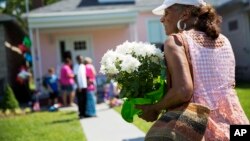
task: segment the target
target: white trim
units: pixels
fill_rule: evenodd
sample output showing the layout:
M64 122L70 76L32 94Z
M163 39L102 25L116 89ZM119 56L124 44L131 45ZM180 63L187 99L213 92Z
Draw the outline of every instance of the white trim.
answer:
M54 28L48 28L44 29L46 28L40 30L40 33L45 33L52 34L50 33L55 33L59 34L57 33L73 32L87 32L100 30L107 29L118 29L126 27L129 24L112 24L110 25L91 26L84 26L72 27L62 28L64 27Z
M33 18L50 17L71 16L87 16L104 15L120 14L124 14L133 12L135 10L132 8L125 8L121 9L121 8L119 9L106 9L102 10L98 9L93 10L89 9L90 10L77 11L59 12L43 13L29 13L28 16L29 18Z
M138 41L138 34L137 30L136 23L130 23L129 25L130 39L132 41Z
M43 82L41 81L42 77L42 58L41 54L40 41L39 29L37 28L38 29L34 29L36 30L36 34L37 48L38 55L37 55L39 67L39 77L37 77L41 80L40 81L39 83Z
M152 12L153 9L159 6L160 5L155 5L149 4L147 5L137 5L133 7L122 7L118 9L111 8L107 9L93 9L95 10L89 9L90 10L85 10L79 11L81 10L75 11L66 11L54 12L34 13L24 14L23 17L33 18L48 17L66 16L74 16L83 15L87 16L102 15L111 15L116 14L127 13L136 12L134 13L140 12L144 12L149 11L147 12Z
M73 14L77 12L72 12L64 15L58 14L54 14L54 16L43 14L44 15L30 16L28 19L28 21L30 28L48 28L63 27L82 26L89 26L104 25L117 24L121 24L135 22L137 15L137 13L133 11L129 11L131 12L121 13L111 13L113 12L105 13L107 12L92 14L85 14L87 13L81 14Z

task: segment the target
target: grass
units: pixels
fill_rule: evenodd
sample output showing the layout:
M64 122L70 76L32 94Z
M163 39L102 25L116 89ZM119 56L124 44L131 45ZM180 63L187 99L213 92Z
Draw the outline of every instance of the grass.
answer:
M83 136L83 131L78 120L76 112L71 112L67 111L69 112L39 112L21 116L18 116L6 118L0 118L0 141L86 141L86 139L84 135Z
M236 90L241 104L249 120L250 118L250 83L243 83L245 84L241 84L237 85ZM133 124L143 131L144 132L146 133L152 125L154 123L150 122L147 122L141 119L136 116L135 115ZM114 109L118 112L120 113L121 109L121 107L115 107Z
M250 118L250 83L244 83L237 85L237 87L236 88L238 96L241 104L249 120Z
M141 130L146 133L152 125L154 123L150 122L147 122L143 120L137 116L134 116L134 119L133 124L136 126ZM121 112L121 106L117 107L113 108L119 113Z

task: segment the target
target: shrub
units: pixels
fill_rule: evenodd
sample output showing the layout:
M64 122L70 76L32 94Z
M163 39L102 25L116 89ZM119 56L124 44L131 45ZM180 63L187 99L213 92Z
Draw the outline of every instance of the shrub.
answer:
M4 92L4 94L1 104L2 109L4 110L8 109L13 110L17 108L19 108L19 104L15 97L15 96L11 87L7 84L5 87Z

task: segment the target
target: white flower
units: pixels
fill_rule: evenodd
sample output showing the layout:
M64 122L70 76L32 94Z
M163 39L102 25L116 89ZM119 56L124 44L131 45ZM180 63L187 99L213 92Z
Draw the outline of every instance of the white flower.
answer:
M164 70L164 66L162 66L162 62L164 59L164 55L161 51L160 49L156 48L156 46L148 43L138 42L129 42L127 41L117 46L115 50L108 50L104 55L102 58L100 72L107 75L116 81L124 88L129 88L126 90L128 93L135 93L135 91L139 92L144 91L146 85L138 82L139 86L135 86L139 89L138 90L134 90L130 89L130 85L137 83L136 81L145 79L145 83L148 83L148 85L151 85L155 82L147 82L150 80L154 81L154 79L156 79L162 74L155 74L155 72L160 72L163 68ZM130 97L132 96L133 98L133 95L126 95ZM135 81L131 84L130 81ZM145 76L149 76L146 79ZM153 63L153 67L151 66Z
M120 66L121 66L121 71L126 71L127 73L131 73L138 70L138 69L141 64L138 60L130 55L126 55L122 57L122 62Z
M116 52L120 54L126 55L127 54L131 54L132 52L133 46L131 46L131 43L127 41L122 44L117 46L115 52Z
M114 50L109 50L102 58L101 63L101 67L100 72L104 74L115 74L119 73L119 70L115 67L117 66L115 66L118 61L119 61L118 57L119 59L119 54L113 51Z

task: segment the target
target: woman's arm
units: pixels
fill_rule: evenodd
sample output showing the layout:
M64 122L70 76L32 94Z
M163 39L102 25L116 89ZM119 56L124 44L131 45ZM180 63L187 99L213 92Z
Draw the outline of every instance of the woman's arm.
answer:
M177 36L174 35L169 37L169 38L165 43L165 54L168 66L166 67L169 71L171 78L172 82L171 83L171 87L168 91L164 98L159 102L155 104L155 108L159 110L167 109L172 108L179 105L189 101L191 99L193 92L193 85L192 78L188 62L186 55L185 50L182 43Z
M72 69L70 67L66 69L68 79L69 78L74 78L75 76Z
M144 106L137 105L137 108L142 109L143 113L140 117L147 121L154 121L157 119L160 112L165 109L173 108L184 103L189 101L191 99L193 92L193 84L188 62L186 57L185 50L183 46L181 41L174 35L170 36L168 40L166 41L164 45L165 49L165 55L168 66L167 67L171 77L171 87L167 92L163 99L157 103L153 105L142 105Z

